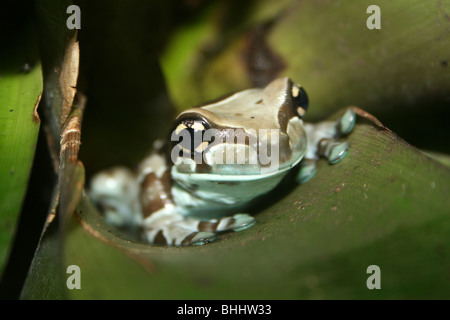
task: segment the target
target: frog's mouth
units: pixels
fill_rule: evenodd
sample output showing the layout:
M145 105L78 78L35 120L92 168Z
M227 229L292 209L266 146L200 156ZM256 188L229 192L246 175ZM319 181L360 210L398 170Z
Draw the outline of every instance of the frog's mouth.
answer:
M300 162L304 155L306 150L306 139L297 139L295 144L284 134L279 138L271 140L274 143L266 143L266 141L260 141L253 143L222 143L209 146L203 153L197 153L193 156L189 157L174 157L173 166L177 174L196 175L199 180L215 178L229 181L246 179L250 180L261 179L274 175L280 174L290 169ZM208 173L208 177L204 176Z
M216 163L209 162L209 164L202 163L196 164L193 159L187 159L179 158L178 162L173 165L171 173L174 179L184 180L188 179L192 181L225 181L229 182L236 181L245 181L265 179L275 176L284 174L298 164L302 159L305 153L304 150L302 152L298 153L288 161L286 161L281 164L276 161L261 166L261 163L251 164L247 163L243 164L234 163L230 164Z

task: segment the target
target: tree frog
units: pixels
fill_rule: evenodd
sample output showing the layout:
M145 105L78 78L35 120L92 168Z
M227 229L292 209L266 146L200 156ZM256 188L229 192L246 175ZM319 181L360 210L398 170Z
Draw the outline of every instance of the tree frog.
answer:
M115 167L96 174L91 181L90 194L92 199L102 210L108 223L120 227L137 227L145 241L152 244L172 245L176 246L205 244L215 239L218 233L226 231L242 231L255 224L255 218L245 212L254 201L274 189L295 166L300 165L296 180L303 184L317 172L315 164L319 157L326 157L331 165L339 162L347 153L350 144L342 139L353 130L356 116L350 107L338 121L327 121L314 124L304 123L303 119L308 108L308 97L304 88L287 78L279 78L272 81L266 87L249 89L232 94L220 100L184 111L176 119L173 129L167 142L156 142L154 150L144 159L135 172L123 167Z

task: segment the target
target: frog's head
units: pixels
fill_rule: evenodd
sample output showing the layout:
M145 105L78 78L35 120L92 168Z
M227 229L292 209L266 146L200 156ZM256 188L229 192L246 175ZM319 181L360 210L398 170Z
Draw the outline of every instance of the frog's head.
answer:
M239 176L248 175L252 176L269 175L286 171L298 163L305 153L307 141L302 119L308 107L308 99L305 91L298 85L294 83L288 78L281 78L273 81L264 88L248 89L231 95L218 101L184 111L177 117L172 135L171 159L178 174L187 174L191 176L198 173L208 173L209 177L216 174L222 176Z

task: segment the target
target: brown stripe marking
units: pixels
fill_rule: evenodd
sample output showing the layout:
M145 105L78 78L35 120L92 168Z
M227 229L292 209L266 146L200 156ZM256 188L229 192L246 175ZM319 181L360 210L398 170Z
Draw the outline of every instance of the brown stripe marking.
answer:
M164 235L163 232L163 230L160 230L156 235L153 241L154 241L155 244L162 245L167 245L167 240Z
M205 221L201 221L198 225L198 230L200 231L215 232L220 221L214 222Z
M158 179L155 174L152 172L146 175L141 185L141 190L140 197L142 208L144 218L146 218L155 212L163 208L167 204L172 202L170 192L170 175L168 171L165 171L161 179Z

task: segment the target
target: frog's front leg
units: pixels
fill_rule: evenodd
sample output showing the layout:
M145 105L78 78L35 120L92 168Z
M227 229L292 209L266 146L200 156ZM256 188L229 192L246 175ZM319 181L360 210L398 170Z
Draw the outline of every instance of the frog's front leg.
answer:
M210 242L214 240L218 232L229 231L239 231L251 226L254 222L254 218L246 214L236 214L232 216L208 220L200 220L181 214L179 209L172 198L172 183L170 177L170 173L164 157L158 153L154 153L144 160L139 170L140 174L138 179L140 192L139 199L142 209L143 221L142 226L144 239L150 243L168 245L200 245Z
M327 158L330 164L335 164L341 161L347 153L349 146L348 141L341 141L340 139L350 133L353 129L356 120L356 116L353 109L349 108L340 119L334 122L330 121L326 121L314 124L305 123L304 127L307 135L307 149L303 160L300 165L300 170L297 176L297 181L300 183L304 183L310 179L316 172L316 161L321 157Z

